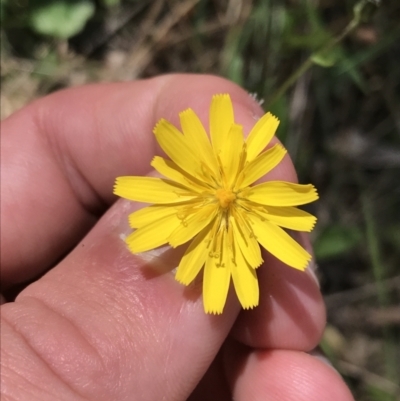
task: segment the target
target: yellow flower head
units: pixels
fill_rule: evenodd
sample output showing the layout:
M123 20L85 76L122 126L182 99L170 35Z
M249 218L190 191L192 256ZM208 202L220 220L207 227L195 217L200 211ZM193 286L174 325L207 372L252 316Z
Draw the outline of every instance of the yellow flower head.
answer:
M279 164L287 152L279 143L265 150L279 125L278 119L268 112L255 125L245 141L242 126L235 123L232 103L229 94L213 96L210 111L210 140L201 122L193 110L187 109L179 114L182 132L162 118L154 128L155 138L171 160L156 156L151 164L164 178L126 176L117 178L114 189L115 194L126 199L153 204L129 215L129 223L136 230L125 240L133 253L139 253L167 244L176 247L192 240L180 262L176 274L176 280L185 285L191 284L204 265L203 286L203 302L206 313L221 314L225 304L231 277L240 303L244 309L256 307L259 302L259 290L256 269L263 262L259 244L276 257L291 267L301 270L306 268L311 256L280 227L301 231L311 231L316 221L315 217L295 207L314 201L319 197L313 185L303 185L280 181L271 181L250 186Z

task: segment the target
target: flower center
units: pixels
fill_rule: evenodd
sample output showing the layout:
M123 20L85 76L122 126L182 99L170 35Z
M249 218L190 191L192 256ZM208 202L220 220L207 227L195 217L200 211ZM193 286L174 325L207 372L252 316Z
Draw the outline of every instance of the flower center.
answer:
M215 195L219 202L221 207L225 209L229 207L231 204L236 198L236 196L231 190L223 188L221 188L217 190Z

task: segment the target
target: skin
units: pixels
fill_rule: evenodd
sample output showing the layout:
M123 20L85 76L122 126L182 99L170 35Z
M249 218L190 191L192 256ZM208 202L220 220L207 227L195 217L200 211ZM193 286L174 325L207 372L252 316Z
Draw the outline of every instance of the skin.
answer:
M213 76L169 75L152 79L127 83L103 84L65 90L38 100L3 121L1 129L1 194L1 275L3 291L7 291L22 283L30 282L19 294L15 301L1 305L1 371L2 375L1 394L3 400L91 400L95 401L110 400L223 400L352 401L352 396L339 375L329 366L307 352L317 345L325 324L325 310L318 286L312 274L297 271L284 265L268 254L264 254L265 264L258 269L261 296L259 308L242 312L233 292L229 294L224 313L219 316L206 315L203 311L200 282L186 288L175 281L172 272L182 251L163 248L141 255L131 255L121 238L130 232L127 215L141 206L115 197L111 191L116 176L151 174L150 161L160 151L151 132L156 123L162 116L178 126L178 112L192 107L207 127L210 100L214 93L230 93L234 104L235 117L247 134L255 121L263 112L244 90L228 81ZM296 173L287 155L282 163L265 178L296 181ZM306 237L302 235L303 246L310 246Z

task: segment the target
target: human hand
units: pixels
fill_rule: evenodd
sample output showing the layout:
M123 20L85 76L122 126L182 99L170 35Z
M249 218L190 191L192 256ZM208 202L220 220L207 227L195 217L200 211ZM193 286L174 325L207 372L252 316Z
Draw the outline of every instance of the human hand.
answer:
M263 112L247 93L230 82L215 77L188 75L170 75L148 80L126 83L95 85L62 91L39 100L8 118L2 124L1 239L2 289L35 279L14 301L1 306L2 330L2 378L1 393L5 400L116 400L210 400L349 401L353 399L339 375L330 367L308 353L318 344L325 322L325 312L319 288L309 269L304 273L290 268L268 254L264 254L265 264L258 269L260 288L260 306L250 311L241 311L234 294L230 294L223 314L219 316L205 315L203 308L200 288L195 285L185 287L175 281L170 269L177 265L177 251L163 248L135 256L129 252L122 238L130 232L126 216L139 206L124 200L117 200L111 191L116 176L124 175L143 175L150 172L150 160L159 150L151 130L162 116L178 126L178 113L190 106L206 124L211 96L216 93L230 93L234 106L235 118L248 132ZM268 175L268 179L297 180L291 160L287 157ZM309 247L308 240L302 235L303 246Z

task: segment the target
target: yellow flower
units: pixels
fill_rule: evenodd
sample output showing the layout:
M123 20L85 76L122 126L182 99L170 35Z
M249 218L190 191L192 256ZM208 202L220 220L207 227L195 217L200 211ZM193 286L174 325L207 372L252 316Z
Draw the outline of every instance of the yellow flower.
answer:
M259 290L256 269L263 262L259 244L276 257L291 267L301 270L305 269L311 257L308 252L289 236L281 227L299 231L311 231L316 221L315 217L295 207L314 201L319 197L313 185L303 185L280 181L271 181L250 186L279 164L287 152L279 143L264 151L274 135L279 123L278 119L268 112L255 125L245 141L242 126L235 123L232 103L229 94L213 96L210 111L210 141L202 124L193 110L187 109L179 114L182 133L165 119L161 119L154 128L154 133L159 144L171 160L156 156L151 164L164 178L126 176L117 178L113 193L130 200L153 204L129 215L130 226L136 230L125 240L133 253L139 253L167 244L176 247L192 240L180 262L176 274L176 280L185 285L191 284L204 265L203 286L203 300L205 313L221 314L225 304L231 277L240 303L244 309L256 307L259 302Z

